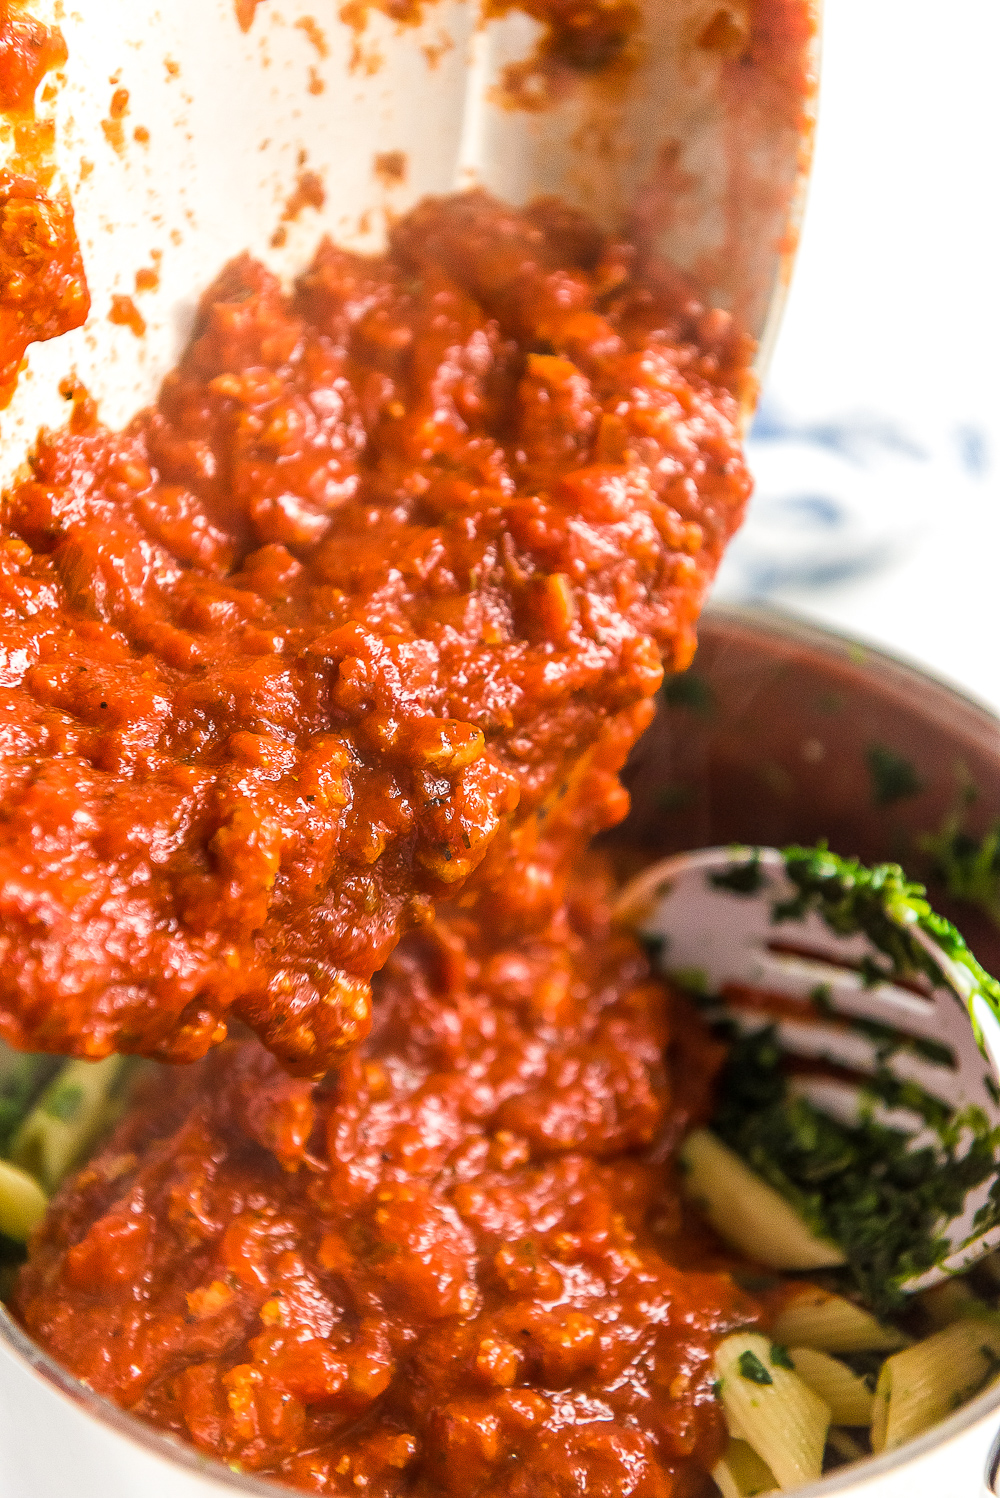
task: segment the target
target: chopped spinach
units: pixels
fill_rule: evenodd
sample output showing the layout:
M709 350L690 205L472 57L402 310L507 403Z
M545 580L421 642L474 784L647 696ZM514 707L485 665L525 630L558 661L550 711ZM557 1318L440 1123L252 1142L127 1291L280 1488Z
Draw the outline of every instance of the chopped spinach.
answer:
M694 793L690 787L679 783L662 786L656 793L656 804L659 810L666 813L678 812L687 809L694 802Z
M773 1384L773 1378L761 1361L751 1350L747 1349L740 1354L738 1361L738 1366L741 1376L758 1385L765 1386Z
M764 881L760 865L760 851L756 849L747 850L747 856L740 862L734 862L723 872L713 872L708 875L709 882L714 888L726 889L738 894L754 894L760 889Z
M28 1113L39 1094L61 1064L61 1058L43 1054L23 1054L0 1048L0 1156L5 1156L9 1150L12 1138Z
M957 1060L951 1046L924 1036L912 1035L893 1026L859 1016L851 1016L848 1022L854 1032L865 1036L875 1043L877 1060L886 1061L900 1052L908 1052L932 1064L954 1070L957 1066ZM818 1011L831 1014L829 1003L824 1011L821 1005L816 1004Z
M962 830L958 816L952 814L937 834L925 834L919 841L920 848L932 856L934 875L942 881L949 895L976 905L1000 926L1000 823L996 824L979 839Z
M669 705L675 707L685 707L703 716L709 716L715 708L715 698L712 690L703 676L690 669L684 672L668 677L664 683L662 690L664 698Z
M891 1311L906 1302L900 1284L938 1263L950 1247L937 1230L942 1220L959 1214L967 1192L995 1173L998 1140L982 1119L958 1116L911 1084L900 1084L884 1069L876 1074L871 1091L882 1102L915 1110L937 1127L939 1143L913 1148L912 1135L863 1115L854 1125L840 1122L791 1090L774 1026L734 1037L719 1084L717 1109L711 1125L721 1138L794 1206L815 1233L838 1243L848 1260L848 1272L868 1302L878 1311Z
M925 887L908 879L898 864L888 863L867 868L856 859L839 857L822 844L814 848L790 847L783 850L786 873L798 892L789 900L776 903L772 913L775 922L802 919L814 909L834 932L847 936L862 931L890 961L884 972L872 964L871 979L925 975L938 984L942 975L932 956L912 933L917 929L928 935L952 962L963 971L969 990L965 997L968 1006L975 996L982 998L1000 1019L1000 983L981 966L954 925L933 911L925 897ZM979 1039L979 1028L974 1018L972 1022Z
M875 806L886 806L919 793L923 788L923 784L910 760L883 745L875 743L868 747L866 758L872 785L872 796Z

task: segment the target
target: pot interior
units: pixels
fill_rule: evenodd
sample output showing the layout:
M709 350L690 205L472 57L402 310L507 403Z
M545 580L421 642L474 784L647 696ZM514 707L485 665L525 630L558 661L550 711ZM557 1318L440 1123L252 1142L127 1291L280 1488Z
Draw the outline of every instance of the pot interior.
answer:
M626 869L672 852L712 845L813 843L824 837L834 851L870 862L897 860L911 877L926 880L932 903L955 922L988 970L1000 972L1000 929L976 906L950 900L922 841L957 816L964 830L979 837L1000 821L1000 722L983 707L904 663L766 609L713 609L702 618L698 653L691 668L665 686L656 719L633 753L624 776L632 797L631 815L607 839Z

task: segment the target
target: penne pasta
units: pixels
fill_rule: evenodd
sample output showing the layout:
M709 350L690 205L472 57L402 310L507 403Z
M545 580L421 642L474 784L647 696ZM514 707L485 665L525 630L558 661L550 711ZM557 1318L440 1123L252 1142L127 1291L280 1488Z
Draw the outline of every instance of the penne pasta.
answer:
M827 1439L828 1452L833 1452L843 1465L863 1460L868 1453L851 1432L831 1424Z
M872 1446L875 1451L892 1450L917 1437L978 1392L1000 1365L1000 1316L968 1317L889 1357L884 1364L876 1388L871 1429Z
M0 1233L20 1243L26 1242L31 1232L44 1215L48 1199L36 1180L24 1171L4 1160L0 1160Z
M818 1238L788 1202L707 1129L700 1129L688 1136L679 1156L685 1171L685 1188L720 1236L734 1247L761 1263L780 1270L807 1270L844 1264L842 1251L831 1241Z
M13 1136L24 1120L39 1093L62 1063L60 1058L45 1054L23 1054L0 1043L0 1152L6 1154Z
M813 1348L822 1351L845 1354L872 1351L894 1351L907 1345L911 1340L896 1328L879 1321L870 1313L846 1299L814 1286L808 1286L788 1301L771 1328L774 1339L783 1345Z
M721 1399L732 1436L746 1441L770 1468L782 1492L819 1478L830 1419L829 1407L787 1364L787 1354L760 1333L744 1332L726 1337L717 1350L715 1361Z
M1000 1289L1000 1250L995 1249L979 1260L977 1267L981 1276L987 1277Z
M873 1403L873 1393L864 1380L842 1362L825 1352L805 1347L789 1348L789 1357L797 1374L830 1408L832 1422L837 1425L850 1426L868 1426L871 1422Z
M114 1055L99 1061L74 1060L67 1063L45 1090L12 1141L11 1156L14 1163L37 1178L50 1194L94 1142L109 1120L109 1095L125 1063L124 1058Z
M985 1302L975 1295L965 1282L959 1279L950 1279L925 1291L917 1298L933 1330L940 1330L966 1315L981 1313L987 1309Z
M757 1453L744 1441L732 1438L725 1453L712 1472L712 1476L723 1498L755 1498L759 1495L771 1494L777 1491L776 1479L770 1469Z

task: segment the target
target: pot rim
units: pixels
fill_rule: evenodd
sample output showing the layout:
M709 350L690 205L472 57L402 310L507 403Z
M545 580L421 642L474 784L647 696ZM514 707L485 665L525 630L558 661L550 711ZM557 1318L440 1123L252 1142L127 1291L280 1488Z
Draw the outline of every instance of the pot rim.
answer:
M893 652L822 627L773 605L715 605L705 609L702 622L733 625L814 651L829 658L860 665L857 653L862 648L865 662L870 662L897 691L928 693L943 706L961 704L968 724L996 741L1000 730L1000 717L988 705L958 685ZM141 1421L66 1371L52 1356L37 1345L0 1304L0 1345L35 1375L103 1425L147 1451L225 1489L262 1498L288 1498L287 1484L230 1469L222 1462ZM996 1384L905 1447L847 1466L795 1491L802 1498L829 1498L919 1463L929 1452L945 1445L1000 1411L1000 1386Z

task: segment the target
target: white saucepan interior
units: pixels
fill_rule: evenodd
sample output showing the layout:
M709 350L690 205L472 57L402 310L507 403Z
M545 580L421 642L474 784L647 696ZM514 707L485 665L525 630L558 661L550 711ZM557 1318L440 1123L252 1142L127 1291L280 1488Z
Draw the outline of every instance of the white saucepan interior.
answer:
M53 101L61 179L71 194L94 307L86 327L32 349L13 404L0 418L0 480L6 480L24 458L40 424L59 424L66 414L58 383L73 372L99 400L103 420L117 426L152 398L189 332L197 298L229 257L248 249L284 277L304 269L322 232L355 249L380 249L387 223L422 197L479 183L516 205L540 194L557 194L615 228L640 204L671 260L698 273L712 299L738 310L753 333L768 342L790 265L811 143L811 97L789 113L752 82L734 92L725 56L697 44L719 0L650 0L631 68L621 76L567 74L561 95L540 112L513 108L499 96L503 67L530 57L543 27L520 12L482 26L474 0L425 3L421 25L401 26L372 10L362 31L340 20L335 0L261 0L248 32L238 25L234 0L104 0L74 9L43 0L37 14L60 25L70 52ZM325 201L281 221L303 171L320 180ZM147 326L144 337L107 320L113 295L131 295ZM158 270L159 289L136 293L135 274L142 267ZM127 89L125 113L113 114L113 95Z

